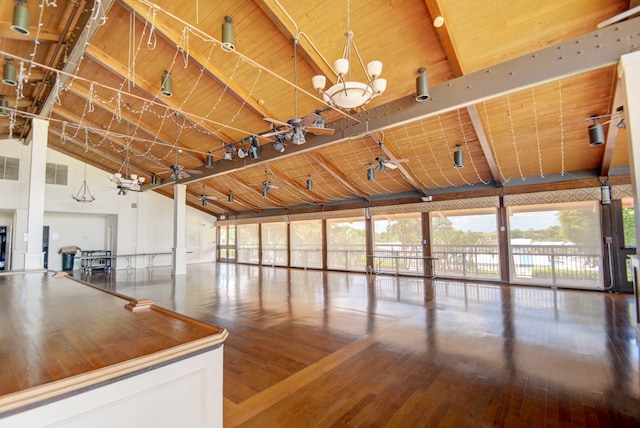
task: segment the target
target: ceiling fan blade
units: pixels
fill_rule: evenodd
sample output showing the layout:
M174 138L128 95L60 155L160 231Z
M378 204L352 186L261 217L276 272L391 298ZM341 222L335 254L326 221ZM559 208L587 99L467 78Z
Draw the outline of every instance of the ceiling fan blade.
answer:
M283 122L279 120L271 118L263 118L264 120L278 125L285 126L289 127L290 126L287 122Z
M301 121L299 123L300 125L305 126L311 124L321 116L315 113L311 113L302 118Z
M260 138L269 138L274 136L292 132L292 129L290 128L285 128L287 129L274 130L274 131L259 135Z
M387 169L392 169L390 170L397 169L398 167L395 163L389 162L383 162L384 167Z
M306 127L306 130L316 135L333 135L335 131L334 129L328 128L308 127Z
M183 173L193 174L198 175L203 173L202 171L198 170L182 170Z

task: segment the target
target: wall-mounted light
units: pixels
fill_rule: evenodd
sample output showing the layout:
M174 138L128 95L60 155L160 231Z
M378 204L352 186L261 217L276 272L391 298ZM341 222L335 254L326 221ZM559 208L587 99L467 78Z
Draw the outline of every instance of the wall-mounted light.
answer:
M207 154L206 157L206 168L208 169L212 169L213 167L213 157L211 154Z
M464 167L464 154L462 150L461 149L461 145L456 145L457 149L454 153L454 167L456 168L460 168Z
M13 19L11 29L16 32L23 35L29 35L30 19L30 12L26 5L26 0L17 0L14 10Z
M172 95L172 80L170 72L168 70L164 70L161 80L161 94L166 97L171 97Z
M416 79L416 101L420 102L428 100L430 97L429 92L428 81L428 77L426 73L426 68L419 68L418 72L419 76Z
M234 202L233 195L232 191L229 191L228 197L228 201L229 203L233 203Z
M309 176L306 182L306 188L308 191L312 191L313 187L313 184L311 176Z
M601 204L604 205L610 205L611 203L611 199L610 186L606 184L605 184L601 186Z
M366 206L365 209L365 218L366 220L370 220L371 219L369 206Z
M229 52L233 51L235 49L234 42L234 30L232 18L229 16L224 16L224 22L222 26L222 43L221 47L224 51Z
M16 68L13 64L13 59L9 58L6 58L3 70L3 78L2 82L7 85L13 86L17 86Z
M0 96L0 116L5 117L9 116L9 105L7 100L6 99L4 94L3 94L1 95Z

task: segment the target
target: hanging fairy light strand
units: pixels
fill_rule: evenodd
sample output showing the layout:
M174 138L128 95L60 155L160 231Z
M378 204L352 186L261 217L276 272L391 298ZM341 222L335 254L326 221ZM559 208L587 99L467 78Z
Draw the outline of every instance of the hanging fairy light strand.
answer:
M542 157L539 130L538 120L535 91L535 88L532 88L533 111L534 117L534 124L536 135L536 139L538 158L540 177L544 178L543 168L542 163Z
M485 117L485 121L487 126L487 135L491 146L492 152L495 158L498 169L502 182L506 182L507 180L502 171L498 157L498 152L496 149L495 144L492 133L490 122L490 118L487 110L486 103L482 102Z
M560 136L561 164L561 176L564 176L565 170L565 152L564 141L565 133L563 115L563 108L562 85L562 81L560 80L558 81L559 101L559 105L560 109L559 114Z
M513 121L511 105L510 96L507 94L508 116L510 124L510 127L514 149L514 152L519 173L522 181L526 181L526 178L523 173L520 162L516 137L515 129Z

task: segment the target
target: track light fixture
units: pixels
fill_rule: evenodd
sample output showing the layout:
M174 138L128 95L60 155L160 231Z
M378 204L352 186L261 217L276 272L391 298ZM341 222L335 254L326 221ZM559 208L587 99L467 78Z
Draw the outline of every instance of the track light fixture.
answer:
M428 81L428 77L426 73L426 68L422 68L424 67L418 69L419 76L416 79L416 101L420 102L428 100L430 97L429 92Z
M13 19L11 29L16 32L23 35L29 35L30 17L30 12L26 5L26 0L17 0L14 10Z
M234 42L234 30L232 18L229 16L224 16L224 22L222 26L222 43L221 47L223 51L230 52L235 49Z
M306 182L306 188L308 191L312 191L313 187L313 184L311 176L308 176L308 178Z
M251 140L250 151L251 157L252 159L256 159L260 158L260 153L261 149L258 140L255 136L249 137L250 142Z
M233 203L234 202L233 195L232 191L229 191L228 197L228 201L229 203Z
M210 153L206 155L206 168L208 169L212 169L213 167L213 157Z
M237 149L237 154L240 159L241 159L245 158L248 154L248 150L244 147L245 139L241 140L239 145Z
M161 81L161 94L166 97L171 97L172 95L172 80L170 72L168 70L164 70Z
M0 115L1 117L5 117L9 116L9 109L8 111L9 106L4 94L0 95Z
M457 149L454 153L454 167L456 168L460 168L464 167L464 154L462 150L461 149L461 145L456 145Z
M13 59L9 58L6 58L3 71L3 78L2 82L7 85L13 86L17 86L16 68L13 64Z
M285 151L285 148L283 143L284 137L283 135L279 134L275 136L276 140L273 145L274 149L279 152L281 153Z
M229 148L225 151L224 156L224 160L232 160L233 158L233 152L231 148Z

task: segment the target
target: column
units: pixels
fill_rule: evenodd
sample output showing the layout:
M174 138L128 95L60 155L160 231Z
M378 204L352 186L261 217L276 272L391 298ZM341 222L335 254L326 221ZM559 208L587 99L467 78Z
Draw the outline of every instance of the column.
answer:
M42 248L44 216L45 193L47 146L48 128L49 122L45 120L34 118L32 122L33 126L31 146L31 157L28 202L27 217L26 248L24 264L25 270L32 270L43 269L44 265L44 254Z
M181 275L186 274L186 189L186 185L176 183L174 186L174 246L172 250L172 275Z
M640 200L639 188L640 182L640 75L640 51L636 51L622 56L620 60L619 70L625 101L624 105L625 119L627 130L630 170L634 199L634 204L636 228L636 241L640 243L640 208L639 204ZM638 291L638 284L634 280L634 292L636 307L636 314L640 314L638 310L640 303ZM640 338L640 320L636 319L636 336Z

